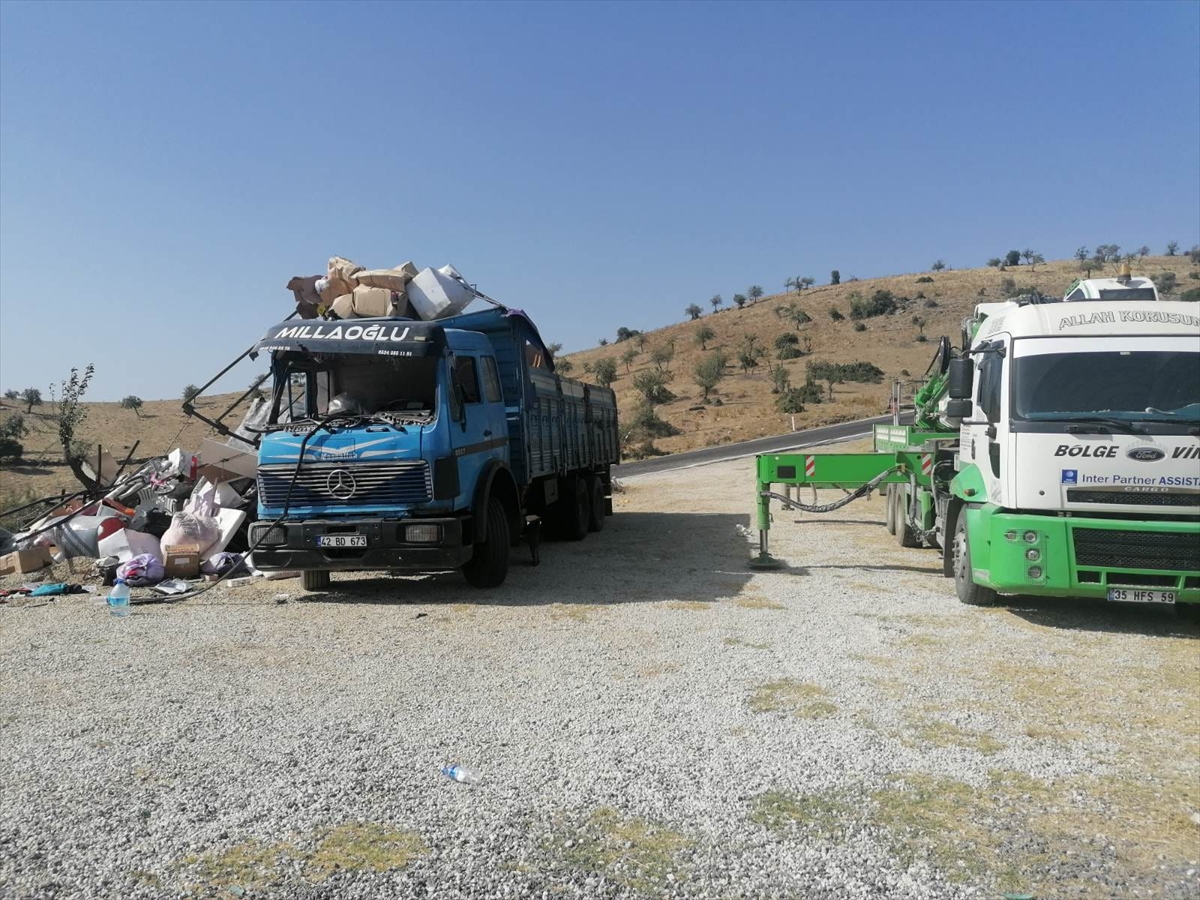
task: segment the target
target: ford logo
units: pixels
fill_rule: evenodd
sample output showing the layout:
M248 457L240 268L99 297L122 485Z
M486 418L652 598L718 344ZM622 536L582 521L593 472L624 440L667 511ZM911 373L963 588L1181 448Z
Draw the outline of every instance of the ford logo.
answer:
M1126 456L1132 460L1146 462L1151 462L1163 459L1166 455L1163 451L1153 447L1133 447L1126 450Z

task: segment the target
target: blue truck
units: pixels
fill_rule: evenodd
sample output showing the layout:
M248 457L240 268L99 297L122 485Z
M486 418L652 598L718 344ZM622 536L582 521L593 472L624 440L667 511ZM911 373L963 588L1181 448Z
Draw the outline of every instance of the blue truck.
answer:
M498 587L507 577L510 547L530 530L576 541L601 530L612 509L611 467L619 461L617 407L613 390L562 377L532 321L521 312L500 307L429 322L398 318L286 321L268 330L251 353L270 353L273 390L258 452L258 520L249 531L255 567L265 570L300 570L306 590L327 590L332 571L363 570L426 572L461 569L471 586Z

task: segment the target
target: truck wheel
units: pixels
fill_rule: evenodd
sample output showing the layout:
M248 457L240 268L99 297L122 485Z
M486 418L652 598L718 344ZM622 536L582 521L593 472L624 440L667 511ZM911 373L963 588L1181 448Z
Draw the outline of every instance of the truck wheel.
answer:
M473 588L495 588L506 580L509 561L509 525L503 506L498 499L492 498L488 502L486 536L485 540L474 545L472 558L464 565L463 571L467 581Z
M967 512L964 508L959 515L953 543L954 563L954 576L956 593L961 602L975 606L993 606L998 596L994 590L976 584L973 579L967 528Z
M906 548L916 548L922 546L910 524L908 491L906 487L897 484L895 495L895 533L899 546Z
M888 484L886 490L886 528L889 534L895 535L896 531L896 509L894 485Z
M303 589L307 591L325 591L329 589L331 584L331 573L327 570L303 570L301 574L301 580Z
M588 484L584 478L575 477L573 487L560 498L562 537L567 540L578 541L585 539L589 529L590 515L590 504Z
M589 520L588 530L592 532L599 532L603 530L605 518L605 501L602 482L599 478L589 479L590 487Z

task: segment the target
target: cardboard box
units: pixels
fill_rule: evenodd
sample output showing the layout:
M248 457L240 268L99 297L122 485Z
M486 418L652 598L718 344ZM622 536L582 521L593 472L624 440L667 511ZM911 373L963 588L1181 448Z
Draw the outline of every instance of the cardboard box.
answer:
M51 565L52 559L50 552L46 547L39 546L26 550L17 550L0 558L0 576L12 574L20 574L34 572Z
M195 578L199 576L200 560L200 549L198 545L163 546L164 569L166 578Z

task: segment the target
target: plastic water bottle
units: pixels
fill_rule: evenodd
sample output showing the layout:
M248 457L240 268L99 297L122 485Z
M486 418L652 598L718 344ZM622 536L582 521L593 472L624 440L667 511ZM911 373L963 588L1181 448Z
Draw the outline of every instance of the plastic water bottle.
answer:
M443 775L457 782L470 784L477 783L479 779L478 775L468 768L456 764L442 767L441 771Z
M129 616L130 590L123 579L117 579L107 598L107 604L111 614L120 617Z

